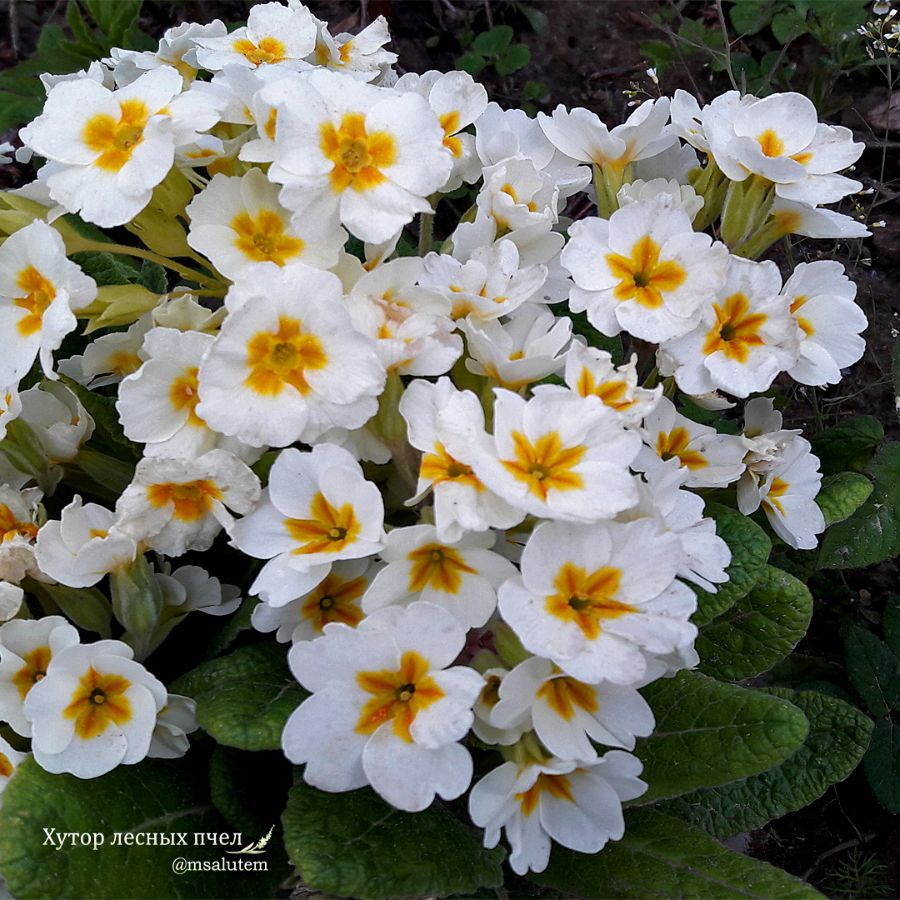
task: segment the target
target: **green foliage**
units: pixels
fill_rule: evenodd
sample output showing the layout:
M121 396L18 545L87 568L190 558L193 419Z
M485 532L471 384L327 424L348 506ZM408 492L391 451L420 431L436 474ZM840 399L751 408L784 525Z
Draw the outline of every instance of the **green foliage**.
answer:
M265 872L198 872L172 873L172 860L178 856L210 861L223 857L221 846L197 846L179 850L171 846L112 845L113 833L233 832L197 786L202 783L183 761L146 760L135 766L123 766L97 779L85 780L68 775L51 775L29 759L21 765L5 790L0 815L0 871L12 895L18 898L62 898L78 900L100 896L121 898L178 897L270 897L288 872L273 863ZM102 833L106 843L99 847L66 844L63 850L45 840L44 828L55 828L58 833Z
M417 896L444 896L501 886L503 849L484 850L480 831L463 824L438 801L421 813L409 814L391 807L368 788L340 794L324 793L303 783L298 776L292 789L282 819L286 847L306 886L329 894L360 899Z
M727 582L718 586L715 594L697 589L698 607L692 618L692 622L699 626L705 625L730 608L735 602L748 593L762 576L771 550L771 542L761 527L737 511L719 504L708 503L704 514L716 520L716 533L728 544L732 554L732 560L726 571L729 577Z
M457 68L475 75L492 65L499 76L509 75L525 67L530 62L531 54L527 45L520 43L512 43L514 32L512 27L504 24L495 26L488 31L475 35L468 50L455 60Z
M637 802L641 804L682 795L700 788L720 785L763 772L780 763L793 753L806 740L809 725L802 711L784 699L757 691L719 682L700 673L684 671L673 678L657 681L641 690L656 715L656 727L652 736L638 743L635 752L644 763L643 776L650 788Z
M824 881L828 896L842 900L846 898L866 898L866 900L875 900L896 896L890 884L888 867L879 862L876 855L854 846L833 867Z
M771 566L766 566L760 579L751 591L724 613L702 628L694 645L701 659L699 671L729 681L738 681L752 677L766 671L786 656L806 633L812 614L812 596L804 584L786 572Z
M863 472L870 461L875 450L884 438L884 430L880 421L874 416L858 415L846 418L842 422L811 437L812 450L820 460L823 475L829 475L845 471Z
M267 641L242 647L230 654L202 664L177 680L171 691L193 697L197 705L197 721L218 743L244 750L272 750L281 748L281 735L286 720L307 695L291 675L286 663L286 647Z
M842 781L856 768L866 751L872 730L872 721L850 704L818 692L773 688L766 692L790 702L802 710L809 721L810 730L802 746L782 763L765 772L726 785L698 790L661 804L661 809L700 827L709 834L719 839L758 828L772 819L802 808L820 797L830 785Z
M824 478L819 492L815 499L823 513L827 527L847 519L869 498L873 490L873 483L862 474L854 472L841 472Z
M874 482L874 489L866 502L849 518L831 527L822 540L819 556L819 567L825 569L859 568L889 559L900 553L900 442L886 442L867 468L867 472Z
M96 633L102 638L111 637L111 602L96 588L74 588L61 584L49 584L30 579L25 586L29 594L35 595L49 614L59 611L80 628Z
M891 597L888 601L884 620L886 642L861 626L854 626L848 634L845 643L847 672L854 687L876 720L870 746L864 760L864 767L870 786L884 807L894 814L900 813L900 623L900 600Z
M111 47L120 46L149 50L156 44L138 30L138 20L143 0L69 0L66 10L68 26L74 36L70 39L59 25L45 24L41 32L36 53L29 59L0 74L0 132L25 123L41 113L46 93L38 76L44 73L65 74L87 68L93 60L108 56Z
M610 843L599 853L590 857L554 846L549 867L542 873L532 876L533 880L558 892L580 897L626 898L725 897L767 898L812 898L820 896L813 888L783 871L743 855L728 850L700 830L656 810L634 809L627 812L625 837L620 841Z

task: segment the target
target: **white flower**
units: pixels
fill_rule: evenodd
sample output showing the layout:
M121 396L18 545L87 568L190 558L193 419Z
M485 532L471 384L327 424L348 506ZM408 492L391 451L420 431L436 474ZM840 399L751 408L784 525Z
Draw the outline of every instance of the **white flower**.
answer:
M281 642L291 642L308 641L320 636L328 623L339 622L353 628L364 618L361 602L362 597L378 568L370 559L352 559L339 561L333 564L329 573L312 591L282 606L275 606L265 602L259 603L253 610L251 619L254 628L261 632L276 632L276 639Z
M167 693L164 686L140 664L134 661L132 648L120 641L102 640L90 645L70 646L54 654L43 678L31 688L25 700L25 713L32 725L32 749L36 762L45 770L54 773L70 773L82 778L93 778L105 774L121 764L130 765L141 761L148 752L158 713L167 703Z
M700 320L695 329L681 337L664 343L660 350L669 359L665 367L673 369L677 385L688 394L700 394L719 389L738 397L746 397L751 393L765 391L780 372L790 368L798 358L798 327L791 315L789 300L781 294L781 277L776 264L771 261L758 263L732 256L729 262L725 283L700 308Z
M450 800L466 791L472 777L472 760L467 750L457 742L464 737L473 722L472 706L484 685L483 677L467 666L448 667L465 644L465 628L447 612L427 603L417 602L404 609L393 607L371 615L356 630L334 622L326 627L324 637L293 645L289 654L290 669L301 684L313 693L289 718L281 740L286 755L294 764L306 763L303 779L322 790L347 791L369 784L393 806L411 812L427 809L437 795Z
M725 434L718 434L714 428L697 423L678 413L673 403L662 396L653 411L645 416L642 429L645 446L641 451L634 467L640 471L649 471L676 457L680 465L689 471L686 487L722 487L737 480L744 470L743 458L747 448L742 438Z
M230 528L233 520L227 509L241 514L248 512L259 497L259 482L253 471L231 453L220 449L214 449L192 460L146 457L139 462L132 481L119 498L116 507L116 523L119 530L166 556L179 556L189 550L207 550L223 527Z
M587 346L582 342L578 340L572 342L567 354L564 378L566 385L581 397L596 396L608 407L617 413L624 424L635 425L654 408L662 393L661 385L651 390L638 387L637 356L633 354L630 362L615 366L608 352Z
M795 549L810 550L817 546L817 537L825 528L824 515L814 500L820 489L822 478L817 457L811 453L811 444L801 437L795 437L786 443L781 454L769 464L767 471L754 490L747 487L738 497L740 511L749 516L761 505L772 528L783 541Z
M24 590L18 586L5 581L0 581L0 623L7 621L15 617L21 608L24 600Z
M194 39L197 46L196 57L200 66L215 72L229 65L237 65L250 68L272 65L283 65L295 68L309 67L303 60L315 49L316 27L311 13L303 5L285 6L277 1L253 6L248 14L247 25L222 36L203 36Z
M196 719L196 703L192 698L174 694L168 694L166 704L158 713L147 756L151 758L163 758L167 759L178 758L186 754L189 748L189 742L187 735L197 730L198 726Z
M300 223L307 222L327 234L342 224L363 241L380 242L389 239L418 213L432 211L426 198L444 185L452 167L452 154L443 145L444 131L424 98L412 93L399 95L323 69L308 74L300 95L279 105L275 158L269 172L269 179L284 186L280 199Z
M515 725L507 728L500 728L490 724L491 714L499 699L499 688L503 680L508 674L508 670L500 666L491 666L484 668L480 660L499 662L499 658L488 651L482 651L472 660L472 667L481 672L486 683L473 707L474 717L472 731L484 743L506 746L514 745L531 726L529 718L525 717Z
M435 384L422 380L415 380L410 383L399 403L399 410L407 424L409 443L423 453L418 475L416 502L432 491L436 533L440 540L453 542L460 539L465 531L480 532L493 528L508 528L520 522L524 515L488 489L475 475L470 465L451 456L444 445L447 422L451 422L450 434L468 427L484 430L483 409L473 393L456 391L449 379L443 377Z
M559 187L547 173L539 171L532 160L523 158L511 158L484 169L484 183L476 199L478 210L495 221L498 236L532 226L544 226L557 222L560 199Z
M440 292L452 303L452 318L458 319L470 316L476 321L496 319L513 312L531 299L543 299L539 292L547 278L547 266L537 265L521 267L518 248L512 240L502 239L493 244L477 248L465 262L446 254L430 253L424 260L424 273L420 281L422 286Z
M853 218L830 209L816 208L806 204L776 197L772 209L772 217L766 227L771 229L773 241L784 235L792 234L821 239L835 238L840 239L860 238L872 235L865 224Z
M16 149L10 142L2 142L0 145L0 165L7 165L11 163Z
M94 585L108 574L131 563L137 554L137 546L133 538L120 532L115 526L115 514L94 502L83 506L81 497L77 495L62 511L60 520L45 523L38 534L35 551L37 563L45 575L63 584L78 588Z
M21 412L21 398L16 385L8 387L5 391L0 391L0 442L6 437L8 425L17 419Z
M345 449L329 444L319 444L306 454L293 448L281 452L270 470L268 486L259 505L253 512L236 523L231 532L234 545L248 555L269 560L250 589L272 606L281 606L309 592L328 574L330 564L339 560L367 557L381 549L383 536L383 501L378 488L364 478L360 465Z
M0 580L18 585L27 575L43 580L47 580L40 572L35 559L34 548L43 514L40 504L42 493L37 487L19 490L5 484L0 484Z
M171 328L155 327L146 334L141 351L144 361L137 371L129 375L120 383L116 405L124 432L131 440L146 443L144 455L174 458L194 458L218 447L231 451L246 461L251 461L259 454L233 438L227 438L211 430L197 414L196 409L199 402L198 377L199 365L214 342L213 336L196 331L181 331Z
M4 738L0 737L0 802L2 802L2 795L6 787L20 764L27 758L28 754L20 752L11 746Z
M690 184L681 184L675 179L656 178L646 181L638 179L623 186L616 195L620 207L643 201L660 199L671 207L682 209L692 221L704 205L704 198L698 195Z
M843 265L833 260L823 260L810 263L800 263L783 287L782 294L789 301L791 313L800 329L800 359L787 372L793 379L803 384L819 386L839 383L841 376L841 370L858 362L865 349L865 340L858 334L869 325L865 315L855 301L856 286L844 273Z
M514 566L506 559L490 549L496 541L496 534L484 533L464 536L461 540L450 543L439 541L433 525L419 525L391 530L379 555L387 564L375 577L363 597L363 608L366 614L389 605L407 606L412 602L420 600L439 606L455 617L468 629L484 626L496 608L496 590L502 582L516 574Z
M356 330L375 341L381 361L387 370L409 375L434 376L445 374L462 354L462 339L453 333L453 324L449 317L450 302L438 293L416 285L423 273L423 261L416 257L396 259L379 265L359 278L344 301Z
M25 143L49 162L41 169L40 178L45 181L52 198L69 210L104 228L127 223L147 205L154 189L172 168L176 143L184 143L215 122L216 114L212 108L204 115L193 98L181 99L182 77L175 69L164 65L138 77L132 84L112 92L90 77L58 83L49 92L43 113L19 133Z
M669 98L645 101L631 113L625 122L609 130L595 113L583 108L575 108L569 111L562 105L557 106L552 115L538 114L538 121L545 135L563 153L580 162L614 166L621 169L637 160L651 157L663 151L675 141L675 135L668 130Z
M153 315L148 313L142 316L124 331L112 332L95 337L80 356L74 356L60 362L58 367L61 372L92 389L116 383L139 369L143 361L141 350L145 335L154 325Z
M61 383L44 381L20 394L21 409L20 418L28 424L36 435L51 464L71 461L76 457L82 444L90 439L95 427L94 421L73 391Z
M568 675L590 684L605 680L627 685L641 681L648 666L643 650L653 654L670 652L696 635L696 628L687 620L697 606L693 591L674 579L681 564L682 551L678 538L647 518L627 523L603 522L587 526L545 521L532 532L521 558L521 577L508 580L499 590L500 615L513 629L527 651L550 659Z
M15 619L0 626L0 719L8 724L13 731L24 737L31 737L31 724L24 712L24 702L31 689L45 677L50 662L54 655L69 647L79 643L78 631L61 616L46 616L39 619Z
M460 187L463 182L472 183L478 180L482 170L481 163L476 153L474 137L462 130L477 120L487 107L488 99L487 91L466 72L456 71L444 73L432 70L421 75L411 72L404 74L394 85L395 90L401 92L413 91L424 97L438 117L444 132L443 144L453 155L453 169L447 181L441 188L441 193L447 193Z
M606 682L595 685L587 684L566 675L545 658L531 657L518 665L504 677L498 688L499 700L492 710L488 721L496 727L508 728L525 720L531 723L537 737L550 752L561 759L593 760L599 756L591 741L605 745L629 750L633 749L636 737L646 737L653 731L654 717L649 705L633 687Z
M219 616L231 615L241 604L241 591L236 586L222 583L215 577L199 566L183 566L170 573L167 564L163 571L155 574L155 578L164 588L164 601L171 614L184 615L192 611L200 611L210 615Z
M64 337L75 329L77 322L72 310L89 304L96 296L96 284L78 266L67 259L65 246L59 233L38 219L5 239L0 249L0 329L4 350L0 370L0 385L13 385L30 370L38 355L45 374L55 379L52 353L60 347Z
M529 401L509 391L495 388L494 436L486 435L474 421L452 422L453 431L446 436L448 452L470 464L480 481L517 509L535 516L587 522L615 515L637 501L637 488L628 468L641 448L637 434L625 431L614 414L595 398L582 398L567 389L551 386L540 386Z
M508 761L482 778L473 788L469 797L469 812L474 824L485 828L484 846L496 847L503 828L512 848L509 863L518 875L544 871L549 861L552 841L571 849L586 853L597 853L611 840L621 840L625 830L621 802L641 796L648 786L638 778L643 766L635 756L615 749L593 763L553 758L521 767Z
M269 261L281 267L290 262L301 262L314 267L326 269L337 263L339 251L346 239L346 233L339 228L315 241L309 240L300 220L291 221L291 214L278 201L278 187L270 182L259 168L253 168L240 178L217 174L203 190L194 197L186 211L191 220L187 243L207 257L220 272L231 280L252 276L258 264Z
M713 244L710 236L693 231L690 218L682 209L673 208L659 198L630 204L614 212L608 221L595 217L574 222L569 229L570 239L561 256L562 264L571 274L576 284L569 295L572 312L586 311L591 324L603 333L612 336L624 330L641 339L658 342L683 335L696 325L701 303L721 286L725 278L728 254L723 245Z
M383 45L391 41L387 22L384 16L379 16L356 35L342 33L333 38L328 30L327 23L314 18L317 26L317 38L315 50L307 61L341 72L363 81L370 82L382 75L383 71L397 60L397 54L383 49Z
M254 446L284 446L298 440L314 441L332 427L357 428L374 415L385 375L373 342L353 329L349 315L341 304L342 286L335 275L297 264L282 269L270 263L232 287L226 300L230 312L217 338L198 370L200 402L195 411L210 428Z
M134 81L144 72L164 65L173 67L180 73L186 87L196 77L198 67L196 39L224 37L227 32L225 24L217 19L208 24L185 22L166 30L160 40L156 51L135 51L115 47L110 50L111 59L106 62L113 67L116 85L121 87Z
M484 320L472 315L459 324L466 337L469 356L466 360L466 368L475 374L487 376L503 387L514 391L560 371L565 364L565 353L572 335L571 319L558 318L543 304L530 303L512 312L503 323L495 319Z

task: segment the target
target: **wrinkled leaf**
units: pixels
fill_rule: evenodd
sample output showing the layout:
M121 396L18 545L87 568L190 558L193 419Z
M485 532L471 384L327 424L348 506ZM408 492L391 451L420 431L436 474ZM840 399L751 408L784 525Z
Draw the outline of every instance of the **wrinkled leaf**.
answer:
M845 520L855 513L865 502L873 491L873 483L864 475L853 472L841 472L824 478L819 492L815 500L823 513L827 527Z

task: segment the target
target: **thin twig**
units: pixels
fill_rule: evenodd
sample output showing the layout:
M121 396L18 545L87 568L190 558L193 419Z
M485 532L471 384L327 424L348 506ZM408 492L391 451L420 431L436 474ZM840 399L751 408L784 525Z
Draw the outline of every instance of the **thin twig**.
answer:
M727 26L722 5L722 0L716 0L716 8L719 21L723 36L724 49L726 68L730 82L737 91L739 88L735 80L732 66L731 45L728 34Z

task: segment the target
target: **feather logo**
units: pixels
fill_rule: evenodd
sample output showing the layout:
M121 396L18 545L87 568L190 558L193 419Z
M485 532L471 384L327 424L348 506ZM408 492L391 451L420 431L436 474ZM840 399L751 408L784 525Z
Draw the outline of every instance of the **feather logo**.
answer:
M265 835L257 841L252 841L245 847L237 851L227 851L228 853L233 854L247 855L252 854L260 854L265 852L265 848L271 839L274 831L274 823Z

